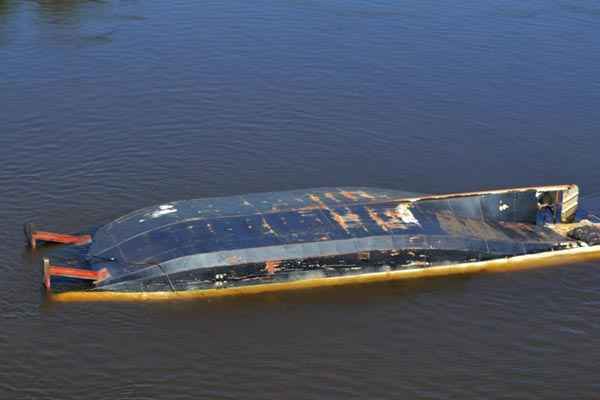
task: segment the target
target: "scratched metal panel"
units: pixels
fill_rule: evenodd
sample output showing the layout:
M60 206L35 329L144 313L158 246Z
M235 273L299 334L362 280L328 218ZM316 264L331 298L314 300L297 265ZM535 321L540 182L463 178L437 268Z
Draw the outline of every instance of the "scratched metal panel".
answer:
M234 242L238 244L239 247L255 247L278 244L282 241L269 229L264 225L264 221L262 215L254 215L250 216L244 216L233 218L228 220L230 232L235 236ZM218 232L214 234L218 237Z
M346 239L350 236L327 217L327 214L318 210L314 210L309 213L291 212L285 212L270 214L265 214L264 218L275 234L280 239L282 243L295 243L302 242L326 240Z
M212 251L221 250L234 249L242 247L241 240L250 240L250 238L256 238L256 236L260 236L261 231L249 227L241 217L232 217L230 218L216 218L210 221L212 229L214 230L214 236L216 244Z

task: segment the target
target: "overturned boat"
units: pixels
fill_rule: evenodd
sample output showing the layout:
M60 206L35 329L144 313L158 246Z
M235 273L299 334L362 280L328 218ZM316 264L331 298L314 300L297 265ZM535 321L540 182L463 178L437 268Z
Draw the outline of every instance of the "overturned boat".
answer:
M557 185L439 195L422 195L401 191L366 188L325 188L179 201L135 211L86 234L68 235L36 230L29 224L25 230L29 245L34 249L41 243L60 243L65 244L43 259L43 283L57 300L130 299L174 298L221 295L399 279L413 277L456 274L547 263L575 256L600 256L600 220L578 207L579 191L577 185Z

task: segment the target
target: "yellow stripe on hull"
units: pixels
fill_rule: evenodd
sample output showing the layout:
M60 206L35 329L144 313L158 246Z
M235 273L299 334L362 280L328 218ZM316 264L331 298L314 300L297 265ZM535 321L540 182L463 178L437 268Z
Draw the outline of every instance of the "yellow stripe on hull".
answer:
M117 302L134 301L147 301L178 300L232 296L277 292L281 291L377 282L478 273L508 271L562 265L574 262L582 262L600 259L600 245L598 246L584 247L511 257L494 260L445 265L425 268L402 270L335 277L316 278L286 282L254 285L215 289L208 289L174 292L169 291L151 292L76 291L59 293L50 295L51 300L61 302L90 302L113 301Z

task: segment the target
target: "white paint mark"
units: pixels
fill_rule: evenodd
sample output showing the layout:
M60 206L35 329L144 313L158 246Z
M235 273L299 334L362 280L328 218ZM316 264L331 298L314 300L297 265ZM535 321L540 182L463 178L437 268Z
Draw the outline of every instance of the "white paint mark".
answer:
M410 210L410 204L406 203L400 203L396 208L396 213L403 223L410 224L414 224L420 226L422 226L421 225Z
M150 214L151 219L152 218L157 218L161 216L177 212L178 211L173 205L169 204L165 205L160 205L157 210L156 210Z
M141 223L145 222L145 219L141 219L137 222Z
M506 210L510 208L511 207L507 204L502 204L502 202L499 206L499 211L501 211L501 212Z

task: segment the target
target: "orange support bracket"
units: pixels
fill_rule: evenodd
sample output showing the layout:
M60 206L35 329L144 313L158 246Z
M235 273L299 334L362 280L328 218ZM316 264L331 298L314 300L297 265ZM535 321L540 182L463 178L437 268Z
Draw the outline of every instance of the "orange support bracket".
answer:
M97 271L89 270L78 268L51 265L49 258L43 257L43 283L47 290L51 290L51 277L56 276L87 280L91 280L95 284L104 280L111 276L109 272L105 267Z
M43 231L36 231L33 224L29 223L24 226L25 235L29 245L32 249L36 249L37 245L37 241L41 241L55 243L77 245L81 245L89 243L92 241L91 235L70 235L51 232Z

